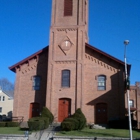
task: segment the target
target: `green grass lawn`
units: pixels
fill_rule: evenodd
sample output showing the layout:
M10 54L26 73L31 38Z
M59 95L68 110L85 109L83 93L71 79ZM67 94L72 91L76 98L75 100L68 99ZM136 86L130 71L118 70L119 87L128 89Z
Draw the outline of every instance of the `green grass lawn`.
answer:
M55 134L58 136L84 136L88 137L86 136L91 137L120 137L125 138L129 137L129 130L121 129L92 129L86 128L80 131L62 131ZM140 138L140 132L139 132L135 130L133 130L133 138Z
M61 131L56 133L57 136L78 136L93 137L120 137L125 138L129 137L129 130L121 129L92 129L86 128L80 131ZM0 127L0 134L20 134L24 135L25 130L20 130L19 127ZM140 138L140 131L138 132L137 130L133 130L133 138Z
M20 128L18 127L0 127L0 134L24 134L25 130L20 130Z

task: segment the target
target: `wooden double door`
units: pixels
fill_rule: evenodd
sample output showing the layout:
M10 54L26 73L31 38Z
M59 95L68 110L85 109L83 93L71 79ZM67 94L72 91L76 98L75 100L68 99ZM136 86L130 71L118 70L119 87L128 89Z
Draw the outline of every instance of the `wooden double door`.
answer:
M36 117L40 115L40 104L38 103L31 103L30 105L29 118Z
M96 104L96 112L95 110L96 122L98 124L106 124L107 122L107 104L105 103L100 103Z
M61 122L70 115L71 115L71 99L65 98L61 98L63 99L59 99L58 108L58 121Z

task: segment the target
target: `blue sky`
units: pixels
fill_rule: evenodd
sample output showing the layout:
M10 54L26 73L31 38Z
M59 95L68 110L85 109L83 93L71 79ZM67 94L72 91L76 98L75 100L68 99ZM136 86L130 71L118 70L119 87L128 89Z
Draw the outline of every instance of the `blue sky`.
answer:
M0 0L0 61L1 65L0 70L0 78L4 77L8 79L14 83L15 79L15 74L7 68L13 65L23 59L43 48L49 44L49 33L51 21L51 4L52 0ZM127 63L132 64L131 75L131 84L135 84L136 81L140 81L140 27L140 0L89 0L89 43L94 46L103 51L123 61L124 61L124 40L129 39L130 43L127 47Z

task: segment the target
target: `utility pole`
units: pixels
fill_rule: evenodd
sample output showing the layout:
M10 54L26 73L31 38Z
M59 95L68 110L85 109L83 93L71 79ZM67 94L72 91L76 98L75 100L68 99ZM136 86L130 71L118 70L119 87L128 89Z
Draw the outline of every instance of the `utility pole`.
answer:
M129 125L129 130L130 136L130 140L132 140L132 131L131 118L130 108L129 99L129 90L127 87L127 99L128 107L128 111ZM127 81L129 77L128 78L127 67L126 54L126 47L129 43L129 40L125 40L124 42L125 48L124 54L125 68L125 74L126 82L127 82L129 81ZM127 83L127 84L128 84L129 83Z

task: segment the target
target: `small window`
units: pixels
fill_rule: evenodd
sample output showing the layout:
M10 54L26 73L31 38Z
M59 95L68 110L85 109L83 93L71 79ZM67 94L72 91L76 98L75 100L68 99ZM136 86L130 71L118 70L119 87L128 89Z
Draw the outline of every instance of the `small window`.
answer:
M73 0L64 0L64 16L72 16L73 4Z
M0 107L0 113L2 113L2 107Z
M32 78L33 82L33 90L40 90L40 80L41 80L40 76L33 76L33 80Z
M3 96L2 101L5 101L5 96Z
M98 76L98 90L106 90L106 77L107 76L102 75Z
M134 107L134 101L133 100L129 100L129 102L130 108Z
M62 81L61 86L64 87L70 87L70 70L62 70Z
M0 96L0 101L5 101L5 96Z

